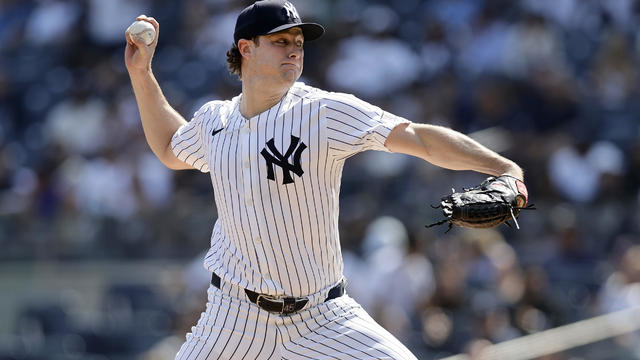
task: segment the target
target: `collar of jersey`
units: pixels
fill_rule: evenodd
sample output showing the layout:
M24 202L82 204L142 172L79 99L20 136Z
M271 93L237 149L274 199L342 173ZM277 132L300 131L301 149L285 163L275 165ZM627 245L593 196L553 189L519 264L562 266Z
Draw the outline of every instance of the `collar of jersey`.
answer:
M257 120L259 117L273 109L281 106L285 99L287 99L291 93L293 88L298 86L302 83L297 82L292 85L280 100L270 108L269 108L249 119L243 116L239 108L241 102L242 96L242 92L232 100L235 102L234 110L240 118L240 119L244 121L248 121Z

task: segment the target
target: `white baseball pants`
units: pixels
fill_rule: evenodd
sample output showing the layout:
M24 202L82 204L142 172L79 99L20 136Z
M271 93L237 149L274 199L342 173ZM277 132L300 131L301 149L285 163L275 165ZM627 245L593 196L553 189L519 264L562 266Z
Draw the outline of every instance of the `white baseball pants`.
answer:
M251 360L336 359L365 360L370 359L417 360L415 356L391 334L374 321L358 303L347 295L325 302L326 292L311 296L309 304L298 313L287 315L274 314L263 310L247 299L244 290L223 281L220 290L211 284L208 290L208 303L198 322L186 336L186 340L176 356L176 360L206 360L220 359L229 360L242 359Z

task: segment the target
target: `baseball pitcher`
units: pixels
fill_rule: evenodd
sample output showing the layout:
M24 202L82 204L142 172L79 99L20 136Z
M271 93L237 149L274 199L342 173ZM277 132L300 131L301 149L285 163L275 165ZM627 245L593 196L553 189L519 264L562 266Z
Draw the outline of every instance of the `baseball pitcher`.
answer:
M227 53L228 68L241 79L242 93L229 100L214 100L203 105L188 122L169 105L153 75L151 62L159 37L159 24L155 19L142 15L138 19L152 24L157 35L148 46L140 37L126 35L125 60L137 101L147 142L156 156L170 169L196 169L210 175L219 216L213 228L209 250L203 264L212 273L206 309L187 337L175 359L416 359L409 350L371 318L347 293L338 230L339 193L342 169L346 159L359 152L369 150L397 152L416 156L441 167L457 170L470 170L522 181L523 174L518 166L462 134L447 128L410 122L348 94L324 91L297 81L303 72L304 44L320 37L325 31L321 25L302 21L294 6L285 0L264 0L245 8L237 18L232 48Z

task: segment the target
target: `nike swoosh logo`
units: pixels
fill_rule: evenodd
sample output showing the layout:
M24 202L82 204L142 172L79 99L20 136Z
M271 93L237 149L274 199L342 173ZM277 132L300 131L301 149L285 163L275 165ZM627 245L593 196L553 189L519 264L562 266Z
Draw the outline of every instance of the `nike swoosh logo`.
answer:
M213 130L211 134L213 136L214 136L223 130L225 129L223 128L219 128L221 129Z

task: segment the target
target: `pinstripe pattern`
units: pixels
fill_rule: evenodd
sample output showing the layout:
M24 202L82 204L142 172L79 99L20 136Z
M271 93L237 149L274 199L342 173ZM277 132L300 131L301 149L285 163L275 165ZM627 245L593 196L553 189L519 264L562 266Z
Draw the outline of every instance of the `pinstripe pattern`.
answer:
M245 119L239 112L240 95L229 101L215 101L207 103L195 113L191 121L176 132L172 140L173 152L182 160L203 172L210 172L219 216L212 233L210 249L205 259L205 267L218 274L225 280L256 292L279 296L305 296L339 281L342 275L343 266L338 233L339 193L342 170L345 160L358 152L371 149L385 151L384 142L393 127L408 120L396 117L351 95L326 92L297 82L277 105L251 119ZM273 165L274 180L268 180L268 164L261 153L272 138L277 151L284 154L292 142L294 135L306 148L301 152L300 165L304 173L300 177L290 172L293 183L283 184L285 168ZM293 155L285 161L292 165Z
M226 294L214 287L210 287L208 291L208 301L206 307L206 311L202 313L198 322L187 335L186 341L182 346L175 358L176 360L217 359L282 359L276 352L278 331L273 325L274 316L258 308L248 301L238 299L238 297Z
M317 304L290 316L281 316L269 314L243 298L241 288L226 283L221 291L213 286L208 289L208 301L206 309L176 356L176 360L251 359L259 360L282 359L297 359L372 360L376 359L417 360L409 350L371 318L353 299L346 295L328 302Z
M329 289L342 279L343 266L338 231L339 195L342 170L346 159L359 152L367 150L389 151L383 145L394 126L408 121L383 111L350 95L323 91L297 82L277 105L250 119L245 119L239 112L240 95L228 101L213 101L202 106L189 122L174 134L171 145L178 158L203 172L210 172L219 217L213 228L210 248L204 260L205 267L222 278L222 290L210 286L207 307L177 356L177 360L210 359L415 359L406 348L368 316L360 306L347 296L323 303ZM304 310L292 316L281 317L267 313L246 300L244 288L274 296L308 296L311 300Z
M349 296L345 295L339 298L294 315L280 318L279 328L283 330L281 359L354 359L358 360L375 359L415 359L408 349L378 324Z

